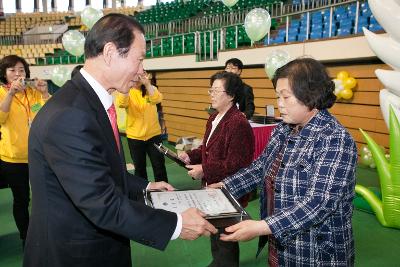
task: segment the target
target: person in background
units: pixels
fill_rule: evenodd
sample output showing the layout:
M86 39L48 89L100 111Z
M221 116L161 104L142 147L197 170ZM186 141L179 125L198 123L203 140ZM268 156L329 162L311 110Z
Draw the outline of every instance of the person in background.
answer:
M334 84L322 64L312 58L302 58L291 61L277 70L272 81L276 91L278 106L283 122L279 123L273 132L270 141L261 156L248 167L210 187L224 186L237 198L259 186L261 190L261 221L247 220L226 228L226 234L220 238L225 241L247 241L260 235L259 252L268 240L269 266L354 266L354 246L352 226L352 217L355 182L355 172L357 161L357 152L354 140L347 131L328 111L335 101Z
M148 182L141 178L127 172L120 137L118 133L116 113L112 93L116 91L123 93L129 92L131 82L143 73L143 62L146 51L146 45L143 26L133 18L122 14L111 13L100 18L91 29L86 37L84 49L86 58L84 66L73 78L65 83L40 111L33 122L29 136L29 168L32 191L32 210L25 249L23 267L70 267L74 266L97 267L125 267L132 266L130 240L164 251L170 241L177 238L193 240L202 235L209 235L218 231L202 217L206 215L194 207L179 213L175 213L150 207L143 203L143 190L174 190L172 186L165 182Z
M163 181L168 182L167 173L165 163L164 155L158 151L154 144L162 143L161 130L157 109L157 104L161 103L162 99L162 95L155 86L151 84L151 76L144 72L143 74L138 76L138 81L133 82L132 87L127 94L118 93L116 100L117 106L126 109L126 134L131 155L135 168L135 175L148 180L146 168L146 155L148 155L152 165L155 181Z
M242 82L239 76L228 72L221 72L214 74L211 78L211 87L208 92L211 98L212 106L217 111L211 115L208 120L202 146L196 149L186 152L179 153L179 157L188 164L187 167L191 169L188 174L194 178L202 180L203 185L211 184L218 182L242 168L247 166L252 162L254 151L254 137L250 124L237 108L236 104L238 100L238 96L242 87ZM238 243L232 243L219 240L219 234L211 236L211 249L213 260L209 266L218 267L226 266L232 267L239 266L239 247ZM242 206L246 206L248 198L238 199Z
M39 110L49 97L47 86L47 82L42 80L33 80L25 81L25 79L30 78L30 72L28 64L23 58L15 55L9 55L0 60L0 130L1 134L0 147L0 180L8 187L10 187L13 195L13 215L24 246L29 223L29 213L28 209L30 200L30 192L28 166L28 135L32 121Z
M240 96L238 100L239 110L245 115L248 120L253 116L255 109L254 100L254 96L252 87L243 82L243 85L240 92ZM236 74L240 76L242 72L243 66L243 65L242 61L237 58L231 58L225 62L225 71L230 72Z

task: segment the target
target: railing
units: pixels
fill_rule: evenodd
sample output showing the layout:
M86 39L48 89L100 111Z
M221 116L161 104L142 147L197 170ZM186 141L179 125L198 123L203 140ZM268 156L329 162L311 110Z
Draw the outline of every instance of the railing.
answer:
M217 25L225 25L212 30L204 26L205 30L201 30L172 34L168 36L153 38L147 40L147 56L151 57L186 54L197 54L197 61L213 60L217 59L219 51L229 49L236 49L239 45L239 34L242 29L245 13L229 13L224 16L217 16L206 18L201 18L191 20L192 25L190 29L198 28L203 29L201 20L208 20L207 23L211 21ZM307 11L295 11L284 15L278 14L273 15L272 18L280 22L280 25L286 27L286 43L289 36L289 30L290 23L293 18L297 18L301 15L307 15L307 28L306 41L309 37L310 25L310 13L322 10L329 8L330 15L329 28L329 37L333 36L332 29L332 24L333 12L336 7L356 3L355 30L354 34L357 34L360 2L367 2L358 0L336 1L321 0L319 1L309 1L307 5L302 4L302 8L308 8ZM229 27L234 27L234 43L228 47L226 42L227 32ZM271 34L268 34L263 44L269 45ZM22 37L15 37L10 41L23 42ZM171 22L169 30L178 28L183 25L173 25ZM296 10L295 8L291 9L284 6L286 12L289 10ZM13 38L10 35L3 38ZM154 27L161 27L159 23ZM192 47L187 46L189 41ZM273 9L279 13L279 9ZM56 42L62 42L59 38ZM175 49L181 46L181 50ZM86 35L87 31L82 34ZM231 35L232 29L229 32ZM241 23L234 23L239 21Z
M218 59L218 51L227 49L226 42L226 38L227 29L234 26L235 38L235 44L233 48L238 48L239 28L243 26L244 17L243 19L235 21L241 21L241 23L233 23L228 26L223 26L219 28L202 31L197 31L190 33L195 35L194 52L197 56L197 60L201 61ZM309 3L306 7L308 11L297 11L283 15L278 15L272 16L272 18L284 24L286 29L286 40L288 40L289 31L288 31L290 23L293 17L298 17L303 14L307 16L307 27L306 40L309 40L310 20L310 13L323 10L329 9L330 14L329 29L329 37L333 37L332 28L332 24L333 12L336 7L356 3L355 31L354 34L357 34L360 2L367 2L365 1L354 0L340 1L334 1L323 0L319 1L309 1ZM154 57L153 49L154 51L154 46L161 45L161 51L164 51L164 39L167 37L159 37L157 38L152 38L148 40L148 48L151 52L148 56ZM185 33L168 35L172 42L172 51L167 55L174 55L174 39L180 37L182 40L182 52L178 54L184 54L185 49ZM268 34L264 43L264 44L270 45L270 34ZM330 4L329 8L324 4ZM163 52L158 55L164 56ZM210 45L215 43L216 41L217 45Z

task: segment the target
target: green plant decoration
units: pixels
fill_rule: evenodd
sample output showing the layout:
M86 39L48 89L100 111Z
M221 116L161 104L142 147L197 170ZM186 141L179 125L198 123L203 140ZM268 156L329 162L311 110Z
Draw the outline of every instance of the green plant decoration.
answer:
M366 141L374 159L380 179L380 183L382 199L379 199L372 191L361 185L356 185L355 191L363 197L369 204L376 215L377 219L383 226L388 227L396 228L400 229L400 125L398 119L395 114L392 107L390 105L390 114L389 119L390 131L390 161L387 160L384 153L376 142L365 132L361 128L360 130Z

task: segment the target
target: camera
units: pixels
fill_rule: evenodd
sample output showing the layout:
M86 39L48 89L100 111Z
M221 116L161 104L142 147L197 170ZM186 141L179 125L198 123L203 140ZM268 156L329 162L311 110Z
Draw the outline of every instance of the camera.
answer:
M25 78L26 79L22 80L21 84L22 82L22 86L23 85L27 87L33 87L35 84L35 79Z

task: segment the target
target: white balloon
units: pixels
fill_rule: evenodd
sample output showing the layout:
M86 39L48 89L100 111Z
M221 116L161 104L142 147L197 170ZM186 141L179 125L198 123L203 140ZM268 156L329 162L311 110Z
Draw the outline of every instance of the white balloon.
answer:
M239 0L221 0L222 3L228 7L231 7L235 5L238 1Z
M393 0L368 0L369 6L374 16L379 23L392 38L400 42L400 33L399 29L400 21L400 5Z
M378 78L389 91L394 94L400 97L400 72L396 71L378 69L374 71Z
M82 33L76 30L70 30L66 32L65 32L62 37L62 43L64 47L64 49L70 53L71 54L77 56L81 56L84 52L84 48L85 38Z
M396 42L392 38L376 34L370 31L363 27L364 34L368 42L370 47L373 51L380 59L393 68L400 71L400 43Z
M82 11L81 15L81 19L84 25L86 25L90 30L96 22L103 16L103 12L100 10L98 10L90 6L88 6Z
M270 15L267 10L260 8L255 8L248 13L245 18L244 27L247 34L249 38L253 41L257 41L263 38L270 30L271 23L271 19Z
M272 79L277 69L288 63L290 60L290 56L287 52L283 50L277 49L270 53L266 58L265 69L267 76L271 79Z
M382 89L379 96L380 100L380 104L381 110L383 117L388 129L389 129L389 105L391 105L398 119L400 120L400 97L390 92L386 89Z

